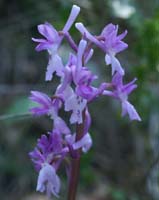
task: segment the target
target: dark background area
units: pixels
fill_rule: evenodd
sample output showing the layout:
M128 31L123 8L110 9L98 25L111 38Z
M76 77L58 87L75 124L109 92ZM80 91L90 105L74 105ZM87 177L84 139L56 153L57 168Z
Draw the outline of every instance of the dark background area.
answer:
M159 200L159 0L153 0L149 1L145 0L73 0L22 0L0 0L0 200L45 200L44 196L35 193L37 175L27 153L33 149L39 136L43 133L49 131L51 127L51 123L47 117L34 118L28 115L28 109L30 105L28 98L31 90L37 90L45 92L49 94L54 90L56 83L48 83L44 82L45 73L47 62L47 52L36 53L34 49L36 45L31 41L31 37L39 37L37 30L37 25L47 21L53 24L57 30L61 30L66 21L73 3L81 6L81 12L77 20L83 22L93 33L98 35L107 23L119 24L119 33L127 28L128 34L125 40L129 45L129 49L117 55L126 71L125 81L129 81L136 77L138 78L138 87L130 97L130 101L134 104L141 116L143 122L130 122L128 118L121 118L120 114L121 110L120 105L114 100L104 97L93 103L89 107L93 120L90 132L94 142L92 150L82 157L80 185L78 196L79 200ZM110 67L105 66L103 53L96 50L89 67L98 74L101 80L109 81L111 76ZM66 191L66 184L65 174L61 171L62 186L61 199L65 199ZM65 63L69 52L68 45L64 42L60 51ZM72 27L71 32L76 41L79 41L80 35L76 29Z

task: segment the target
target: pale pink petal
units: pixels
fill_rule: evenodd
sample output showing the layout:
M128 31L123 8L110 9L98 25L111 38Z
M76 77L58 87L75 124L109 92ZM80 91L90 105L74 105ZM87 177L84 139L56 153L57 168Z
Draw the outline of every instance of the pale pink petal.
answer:
M53 73L56 72L56 75L61 77L62 75L63 77L63 71L64 67L61 59L60 56L59 56L56 54L52 54L47 67L46 76L45 80L47 81L51 81L53 77Z
M58 194L60 190L60 180L56 173L55 168L50 165L46 163L45 163L39 173L38 179L37 186L36 190L42 192L46 191L46 192L49 198L52 195L50 194L56 195L54 196L58 197Z
M125 101L123 102L122 103L122 116L123 116L128 113L130 120L134 120L141 121L141 119L139 115L133 105L128 102L129 101Z
M73 149L76 150L82 148L82 151L85 153L87 153L90 148L91 148L92 144L92 139L89 133L86 134L82 137L83 138L73 144Z

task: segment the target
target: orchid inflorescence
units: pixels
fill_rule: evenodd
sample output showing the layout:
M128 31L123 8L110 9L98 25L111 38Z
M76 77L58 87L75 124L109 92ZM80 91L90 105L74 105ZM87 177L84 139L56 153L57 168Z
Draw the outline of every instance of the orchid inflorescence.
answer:
M132 104L128 100L128 96L137 86L135 83L136 79L127 84L123 85L123 79L125 72L116 56L116 54L126 49L128 45L124 42L122 40L128 32L126 31L118 36L118 25L108 24L103 30L99 36L94 36L86 29L82 23L76 23L75 26L81 34L82 38L77 46L75 42L70 35L69 31L76 19L80 11L80 7L73 5L70 15L62 31L57 31L52 25L47 22L38 26L39 33L45 37L41 39L32 38L33 41L39 43L36 47L36 51L48 50L49 60L47 67L45 79L47 81L51 81L54 75L58 76L60 80L60 83L52 96L36 91L31 92L30 100L37 103L37 106L30 109L33 115L37 116L48 115L53 121L53 128L49 133L42 135L40 139L38 139L36 148L29 154L34 164L36 169L39 173L37 184L37 191L46 192L48 196L54 195L58 197L60 189L60 179L57 173L62 163L64 163L69 180L72 173L70 173L71 163L69 160L78 158L82 152L86 153L92 146L92 140L88 131L91 124L91 117L87 105L100 96L110 96L119 100L122 106L122 116L128 114L130 119L141 121L140 117ZM106 65L111 65L112 71L112 79L111 83L105 82L101 83L98 87L94 87L92 84L97 77L88 69L87 65L93 54L93 45L101 49L105 54L105 61ZM58 50L64 38L66 39L74 53L70 53L67 64L64 66L62 59L58 53ZM59 115L59 111L61 109L70 113L69 127L64 120ZM74 124L77 126L83 125L82 135L78 138L77 133L78 132L72 133L70 125Z

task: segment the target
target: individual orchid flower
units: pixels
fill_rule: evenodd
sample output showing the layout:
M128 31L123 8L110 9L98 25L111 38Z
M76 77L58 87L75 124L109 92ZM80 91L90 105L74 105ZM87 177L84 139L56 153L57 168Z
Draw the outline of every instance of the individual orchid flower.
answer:
M50 116L54 121L54 128L58 129L62 132L66 134L70 133L70 131L66 124L62 118L58 116L58 112L60 105L60 101L62 100L55 98L56 99L51 99L50 97L45 94L41 92L36 91L32 91L31 93L30 100L36 103L38 103L38 105L30 109L31 113L37 116L45 115L46 114Z
M86 29L82 23L76 23L76 28L89 40L94 43L106 53L105 57L105 61L107 65L111 64L112 66L112 76L116 71L122 75L124 75L124 71L120 63L116 57L115 57L118 52L122 51L128 47L128 45L122 41L121 41L125 36L127 33L127 31L119 35L117 35L118 29L118 25L109 24L105 27L100 35L101 36L96 37L90 34L87 29Z
M29 153L29 155L35 165L35 169L36 168L38 172L39 171L44 163L54 164L53 165L56 169L57 167L57 160L62 158L62 156L61 156L64 152L62 136L58 129L54 129L52 132L47 135L45 135L43 134L39 140L38 138L37 145L32 152Z
M60 180L54 168L54 167L47 163L44 163L42 168L41 169L39 173L37 184L37 186L36 190L41 192L45 192L46 191L47 196L50 197L51 197L51 193L52 194L57 197L59 197L60 186L61 184L60 185Z
M62 40L64 36L57 31L52 25L47 22L44 24L42 24L38 25L38 29L39 33L45 37L45 39L40 39L32 38L33 41L39 43L36 48L37 51L47 50L50 55L49 63L48 63L45 80L47 81L51 81L52 79L53 73L56 72L56 75L61 77L62 75L62 69L63 67L61 59L57 52ZM62 31L63 33L67 33L71 27L78 15L80 11L80 9L78 6L74 5L73 6L70 15Z
M58 76L61 76L62 71L61 73L63 67L61 59L57 52L59 46L61 42L61 37L53 26L47 22L44 24L42 24L38 25L38 29L39 33L43 35L46 39L40 39L32 38L33 41L39 43L36 48L37 51L46 50L47 50L50 55L50 58L48 64L46 73L46 77L45 80L47 81L52 79L52 76L55 71Z
M61 133L57 130L55 130L47 136L46 135L42 135L40 139L38 139L37 147L31 152L28 154L35 165L35 167L39 173L37 185L37 191L43 192L47 191L46 192L49 198L51 194L55 195L57 198L60 188L60 180L56 172L59 166L59 162L63 160L65 153L63 150L63 143Z
M46 50L48 50L49 54L52 54L56 52L63 38L64 37L60 34L58 32L50 23L46 22L47 23L38 25L38 29L39 33L45 37L45 39L40 39L32 38L32 40L38 43L39 43L36 48L37 51ZM68 32L72 25L76 19L80 11L80 7L73 5L70 15L62 31L64 32Z
M106 90L102 93L105 95L111 96L120 100L122 105L122 116L125 116L127 113L129 116L130 120L136 120L141 121L141 119L139 115L134 107L128 100L128 96L135 88L136 90L137 85L135 84L134 84L137 79L135 79L129 83L124 85L123 82L123 76L122 76L118 73L117 73L113 76L112 83L113 91L108 91Z

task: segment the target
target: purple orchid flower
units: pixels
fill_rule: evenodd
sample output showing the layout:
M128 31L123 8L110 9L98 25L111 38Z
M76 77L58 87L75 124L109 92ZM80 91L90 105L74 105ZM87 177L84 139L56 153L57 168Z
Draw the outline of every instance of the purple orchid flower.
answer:
M47 39L38 39L32 38L33 41L39 43L36 48L37 51L46 50L48 50L50 57L49 62L47 66L46 76L45 80L48 81L50 81L52 78L54 72L56 72L57 75L60 76L62 75L62 71L63 67L62 61L60 57L57 53L58 48L61 42L61 37L56 30L52 25L46 22L45 24L38 25L38 29L39 33L40 33Z
M105 61L107 65L111 64L112 66L112 76L115 72L115 71L119 72L122 75L124 75L124 71L120 64L120 63L116 57L115 58L116 54L122 51L128 47L128 45L122 41L121 41L125 36L127 33L127 31L117 36L118 29L118 25L108 24L103 30L100 36L96 37L90 34L87 29L86 29L82 23L76 23L75 25L78 30L89 40L94 43L106 53L105 57Z
M46 22L47 23L38 25L38 29L39 33L45 37L47 39L40 39L32 38L32 40L38 43L39 43L36 48L36 51L48 50L49 54L52 54L56 52L63 38L63 36L58 33L58 32L50 23ZM80 11L80 7L73 5L70 15L62 31L64 32L68 32L78 15Z
M132 104L128 102L128 96L135 88L136 90L137 85L135 84L134 84L137 79L136 78L132 81L129 83L124 85L123 82L123 76L122 76L118 73L117 73L113 76L112 83L112 87L115 89L112 91L108 91L106 90L102 93L105 95L111 96L120 100L122 105L122 116L125 116L127 113L129 116L130 120L136 120L141 121L141 119L139 115L136 110Z
M54 129L54 131L48 135L42 135L40 139L39 138L37 142L37 146L31 153L30 151L29 155L35 165L36 170L39 171L44 163L48 163L53 165L56 169L58 168L57 161L57 160L62 158L62 156L61 156L65 151L62 144L63 144L63 142L61 134L58 129Z
M59 129L62 132L69 135L70 131L66 124L62 118L58 116L58 111L60 107L61 103L61 100L57 98L52 100L52 99L45 94L41 92L36 91L32 91L31 93L30 100L38 104L37 106L30 109L31 113L37 116L45 115L46 114L50 116L54 121L54 127L55 129Z
M36 52L37 51L47 50L50 55L49 63L48 63L46 75L45 80L47 81L51 81L53 77L53 73L56 72L56 75L61 77L64 74L62 73L63 65L61 59L57 52L65 33L67 33L71 27L78 15L80 11L80 9L78 6L74 5L73 6L70 15L62 31L63 32L63 36L62 34L59 34L57 30L50 24L47 22L44 24L38 25L38 29L39 33L45 37L45 39L40 39L32 38L33 41L39 43L36 48Z
M55 130L47 136L46 135L42 135L40 139L38 139L37 147L33 151L28 154L35 165L35 167L39 173L37 185L37 191L44 192L45 190L47 194L50 198L51 194L54 194L57 198L60 188L60 180L56 173L57 170L59 166L59 162L63 160L65 153L63 150L63 143L61 135L59 131Z

